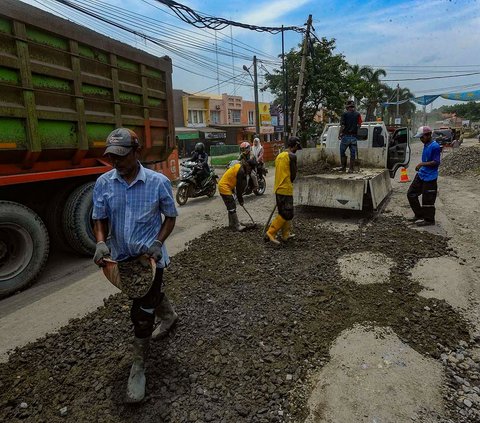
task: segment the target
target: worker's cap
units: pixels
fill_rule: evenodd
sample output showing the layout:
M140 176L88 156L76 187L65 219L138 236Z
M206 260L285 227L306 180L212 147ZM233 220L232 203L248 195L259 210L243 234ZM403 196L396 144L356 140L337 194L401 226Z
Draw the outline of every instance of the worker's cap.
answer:
M349 100L345 103L345 107L347 108L351 107L355 107L354 101L353 100Z
M123 156L129 154L134 147L139 147L140 143L137 135L132 130L125 128L117 128L108 135L106 142L106 149L103 155L112 154Z
M414 136L414 138L419 138L426 134L431 133L432 133L432 129L428 126L422 126L420 127L419 127L417 132Z
M302 149L301 142L300 144L300 139L297 137L290 137L287 144L288 147L297 147L298 150Z

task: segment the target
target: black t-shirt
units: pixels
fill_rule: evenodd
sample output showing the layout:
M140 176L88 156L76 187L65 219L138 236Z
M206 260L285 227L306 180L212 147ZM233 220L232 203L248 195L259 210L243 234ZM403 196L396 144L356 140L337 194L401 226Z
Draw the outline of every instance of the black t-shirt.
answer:
M342 135L357 135L358 128L362 123L362 121L360 113L356 111L347 111L342 114L341 121L341 125L343 129Z

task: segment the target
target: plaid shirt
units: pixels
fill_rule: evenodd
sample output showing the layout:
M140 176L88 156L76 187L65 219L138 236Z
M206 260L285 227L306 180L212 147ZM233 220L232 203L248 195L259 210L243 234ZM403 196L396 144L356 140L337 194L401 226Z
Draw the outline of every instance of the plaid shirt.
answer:
M146 252L156 239L161 228L162 222L162 214L167 217L174 217L178 215L175 205L170 181L164 175L145 168L140 165L140 169L134 181L129 186L114 169L100 176L96 182L93 194L93 219L98 220L108 219L110 231L107 243L111 251L113 260L121 261L138 256ZM170 261L165 245L163 245L163 258L156 266L162 268L168 265Z

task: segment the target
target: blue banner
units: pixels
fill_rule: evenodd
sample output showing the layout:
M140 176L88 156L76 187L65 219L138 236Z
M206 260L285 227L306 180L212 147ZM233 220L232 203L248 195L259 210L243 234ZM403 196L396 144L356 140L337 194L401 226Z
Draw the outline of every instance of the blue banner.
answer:
M424 95L426 96L416 97L411 100L418 104L425 106L431 103L439 97L439 95Z
M455 93L442 94L441 97L447 99L451 100L464 101L471 101L480 100L480 90L477 90L473 91L469 91L465 92Z

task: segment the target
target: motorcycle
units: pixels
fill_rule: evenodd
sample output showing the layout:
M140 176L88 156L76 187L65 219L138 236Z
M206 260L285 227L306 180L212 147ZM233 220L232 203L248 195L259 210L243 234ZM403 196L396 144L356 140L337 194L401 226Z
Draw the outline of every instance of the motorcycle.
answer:
M256 169L258 185L258 189L255 193L252 178L248 177L247 185L243 194L243 196L252 194L253 193L258 196L263 195L266 190L266 180L265 178L268 172L267 168L262 164L258 164ZM239 163L239 160L232 160L226 167L229 168Z
M209 174L202 182L200 186L198 186L196 174L204 165L189 161L188 161L181 164L181 173L180 182L177 187L176 200L179 206L186 204L188 198L196 198L205 195L209 198L215 196L217 181L218 177L213 169L211 169Z

